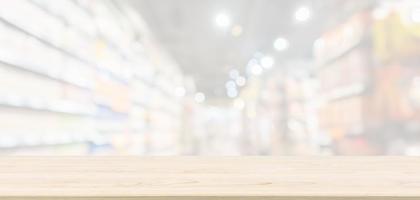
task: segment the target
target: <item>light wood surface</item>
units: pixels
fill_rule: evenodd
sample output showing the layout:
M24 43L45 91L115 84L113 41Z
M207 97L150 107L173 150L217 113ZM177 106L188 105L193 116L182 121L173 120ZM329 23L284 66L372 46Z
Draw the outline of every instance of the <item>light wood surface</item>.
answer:
M141 158L135 157L2 157L0 161L0 199L14 200L19 199L37 199L41 200L64 199L86 199L93 200L106 199L177 200L217 200L221 199L238 200L318 200L331 199L360 200L401 200L420 200L420 157L414 157L145 157Z

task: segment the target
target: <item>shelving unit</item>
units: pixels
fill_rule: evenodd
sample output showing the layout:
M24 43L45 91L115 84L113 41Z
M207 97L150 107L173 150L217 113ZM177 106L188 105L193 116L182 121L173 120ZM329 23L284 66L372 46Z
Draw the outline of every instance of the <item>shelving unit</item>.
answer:
M161 152L152 146L162 146L166 149L176 148L179 131L178 127L181 122L178 116L182 108L182 97L177 97L173 91L178 87L183 87L183 75L175 64L162 51L137 12L125 5L108 0L99 2L73 1L18 0L9 2L7 6L0 6L0 77L0 110L1 136L0 153L19 154L31 146L31 154L39 151L48 153L60 148L64 155L67 151L63 144L82 144L77 151L69 150L70 154L100 153L105 144L114 154L123 153L141 154L147 151L156 154ZM146 134L157 135L163 132L173 138L169 143L155 140L146 145ZM171 128L163 131L161 127Z
M369 104L369 90L372 86L373 78L371 72L373 65L371 46L371 35L369 25L371 18L370 9L363 9L347 19L344 23L340 24L324 34L315 44L316 67L314 73L320 82L320 86L319 90L321 103L319 109L320 129L323 130L326 137L335 142L335 150L342 154L346 154L345 150L341 150L340 146L341 142L349 140L353 142L350 138L363 138L367 130L366 111ZM353 154L361 153L367 154L372 153L366 146L358 148Z

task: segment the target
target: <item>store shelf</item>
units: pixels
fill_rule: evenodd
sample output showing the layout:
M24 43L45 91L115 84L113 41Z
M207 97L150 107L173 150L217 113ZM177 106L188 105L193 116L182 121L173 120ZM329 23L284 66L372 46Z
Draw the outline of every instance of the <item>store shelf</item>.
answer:
M68 25L69 23L65 18L53 12L52 12L48 9L41 5L35 1L34 0L30 0L29 2L36 6L39 9L46 13L50 16L55 18L62 22L63 24ZM79 28L75 26L74 28L80 33L87 37L88 35L89 34L85 33L79 29Z
M317 64L317 66L315 71L317 74L317 71L322 70L326 68L338 60L339 60L344 57L350 53L354 50L359 48L361 45L365 44L368 40L367 36L363 37L359 40L358 40L348 47L347 48L336 51L334 54L327 59Z
M112 78L112 79L124 84L128 84L127 80L124 80L113 73L105 70L104 69L99 67L95 64L88 61L72 53L67 50L52 43L20 27L0 17L0 22L8 26L13 29L17 30L33 38L47 46L71 58L81 62L91 67L92 67L100 73L104 74L108 77Z
M0 67L11 67L15 69L24 71L35 75L40 76L44 78L59 82L68 84L76 87L81 89L90 91L93 89L92 88L79 84L78 83L66 80L58 76L55 76L51 74L42 73L38 71L33 70L32 71L33 67L24 66L19 64L11 63L9 61L1 60L0 58Z
M156 200L170 199L205 200L227 199L234 200L244 199L249 200L322 200L348 200L352 199L365 200L412 200L420 198L420 192L418 188L420 184L420 159L416 157L265 157L152 157L145 158L127 157L11 157L2 157L0 161L0 172L3 176L0 182L0 199L16 200L41 199L121 199Z
M366 84L362 83L358 83L360 84L353 84L348 86L342 87L337 88L325 95L324 96L325 99L330 102L348 98L355 96L361 95L365 92L367 88Z
M14 108L35 110L33 111L51 112L61 114L65 114L85 116L94 116L94 110L87 107L81 107L80 105L62 101L63 102L51 102L40 99L31 98L16 96L6 96L2 95L0 98L0 106Z
M68 20L61 16L55 13L44 7L38 3L34 1L31 1L31 3L52 17L59 19L62 23L66 25L70 25L71 24ZM103 39L101 40L105 40L107 45L119 55L123 60L128 61L130 60L125 55L121 53L121 49L120 49L114 44L110 41L106 40L107 39L99 34L98 35L97 37ZM82 30L78 27L73 25L73 29L75 30L80 34L84 36L82 37L94 39L90 35Z
M84 143L74 149L80 154L125 152L145 148L143 142L124 145L120 144L132 135L137 135L139 141L145 140L144 131L151 135L160 133L160 127L172 127L170 135L176 137L181 130L176 125L180 124L182 119L177 116L177 111L182 108L181 99L173 91L178 87L182 87L182 75L174 63L163 66L156 66L160 63L166 63L167 57L160 54L160 48L151 35L145 34L149 29L142 23L126 23L137 17L137 22L142 20L135 10L130 16L115 10L119 3L108 1L93 3L79 3L75 1L53 1L19 0L1 8L0 27L2 47L0 53L1 86L0 91L0 113L5 125L1 128L0 145L0 154L31 154L35 147L40 153L52 154L56 151L73 155L70 149L61 150L63 145ZM79 132L99 134L93 138L78 139ZM107 149L91 152L91 145L109 145ZM133 47L133 43L148 43L140 50ZM146 122L154 125L146 130L141 129ZM145 119L146 115L154 116L153 119ZM154 143L160 143L157 139Z
M85 144L90 143L98 145L102 145L107 143L106 139L97 135L92 134L70 133L57 133L53 134L33 133L28 134L19 136L3 134L4 135L0 141L0 151L11 150L15 150L27 148L43 148L66 145L79 144Z
M72 141L71 138L65 138L63 139L58 136L53 143L45 141L41 141L44 140L40 137L30 137L31 140L23 138L21 139L15 138L12 140L8 140L2 139L4 140L0 142L0 151L21 149L26 148L35 148L40 147L45 148L49 147L66 145L82 143L86 143L88 141Z

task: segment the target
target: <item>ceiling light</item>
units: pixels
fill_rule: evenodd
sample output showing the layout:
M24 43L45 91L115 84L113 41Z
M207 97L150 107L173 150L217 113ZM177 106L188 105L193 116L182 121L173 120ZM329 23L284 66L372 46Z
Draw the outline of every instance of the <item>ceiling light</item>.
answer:
M227 92L228 97L233 98L237 97L238 95L238 91L235 89L228 89Z
M274 64L274 60L273 57L269 56L264 56L261 60L260 62L262 67L266 69L268 69L272 68Z
M251 72L253 75L257 75L257 76L262 74L263 70L263 68L258 64L251 66Z
M196 93L195 96L195 100L197 103L201 103L205 101L206 99L206 97L203 93L199 92L200 93Z
M250 66L258 64L258 60L254 58L253 58L248 62L248 66Z
M262 74L263 70L263 69L259 63L259 62L256 58L252 58L248 63L247 68L247 74L250 75L258 75Z
M230 80L231 81L226 82L225 87L228 89L236 89L236 83L234 81Z
M276 39L274 43L274 48L278 51L282 51L286 50L289 46L289 44L288 40L282 37L280 37Z
M246 81L245 77L239 76L241 77L237 77L235 81L237 85L241 87L244 86L245 86L246 82Z
M220 27L226 27L230 26L231 22L231 21L230 17L226 14L225 13L221 13L216 16L215 21L216 25Z
M301 7L297 9L295 13L295 19L299 22L304 22L308 21L311 17L311 10L307 7Z

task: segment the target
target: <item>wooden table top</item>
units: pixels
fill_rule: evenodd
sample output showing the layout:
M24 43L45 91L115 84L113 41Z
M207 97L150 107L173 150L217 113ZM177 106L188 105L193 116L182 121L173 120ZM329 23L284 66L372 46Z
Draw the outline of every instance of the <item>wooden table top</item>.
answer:
M0 199L142 199L146 200L171 199L181 200L212 199L267 199L280 200L363 199L415 199L420 200L420 157L1 157L0 162Z

